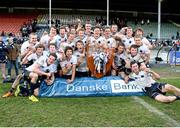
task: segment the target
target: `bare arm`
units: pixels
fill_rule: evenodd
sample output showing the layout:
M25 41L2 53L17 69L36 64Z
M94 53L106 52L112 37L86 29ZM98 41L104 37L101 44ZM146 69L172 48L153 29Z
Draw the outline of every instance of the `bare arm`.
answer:
M73 82L75 78L76 66L77 65L73 64L72 69L72 75L70 81L68 78L67 82L69 83L72 83Z
M33 70L33 72L38 74L39 75L47 75L45 76L50 77L51 75L51 73L47 73L43 71L40 70L40 65L39 64L35 64Z
M33 52L29 51L22 60L21 64L26 64L28 61L28 59L27 59L32 53Z
M20 54L21 58L23 58L31 51L28 49L26 50L22 53Z
M154 80L159 80L160 79L160 75L154 71L148 68L146 68L145 71L151 73Z
M64 75L65 75L71 70L71 66L69 65L64 66L66 67L62 67L63 76Z

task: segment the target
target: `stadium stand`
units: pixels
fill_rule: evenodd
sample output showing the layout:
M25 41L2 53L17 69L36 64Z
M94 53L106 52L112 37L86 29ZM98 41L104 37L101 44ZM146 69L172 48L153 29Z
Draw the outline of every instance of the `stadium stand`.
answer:
M100 17L101 16L93 15L70 15L66 14L68 15L62 14L53 14L52 16L52 20L56 20L56 19L60 20L61 24L74 24L76 21L76 19L80 19L83 25L84 24L85 24L88 19L90 23L94 25L95 23L95 19L96 17ZM42 24L46 24L48 20L49 19L48 14L41 14L37 17L38 23Z
M133 29L137 29L135 28L139 27L143 28L145 33L143 34L146 36L150 36L151 33L152 35L151 39L152 38L157 38L157 32L158 24L156 20L156 22L154 21L149 24L142 24L144 25L139 24L135 25L134 22L135 21L128 21L127 25L132 27ZM175 25L170 22L162 22L161 25L161 38L164 39L169 39L176 34L176 32L180 30L180 28L179 27Z
M1 20L0 21L1 26L0 24L0 30L5 32L8 33L15 33L19 32L20 29L23 23L28 21L29 20L36 18L37 16L36 14L30 15L20 14L16 15L18 14L1 14L0 17Z
M44 30L49 30L47 29L48 25L49 15L47 14L27 14L29 15L21 14L16 15L14 14L9 13L7 14L0 14L0 30L5 32L8 33L15 33L19 32L20 29L24 22L26 22L29 20L34 19L36 18L39 26L43 26L45 27L40 27L40 30L37 31L37 34L41 36ZM102 17L99 15L95 15L75 14L52 14L52 19L55 24L56 19L57 21L58 19L61 25L66 25L75 24L75 23L79 18L81 20L82 24L84 24L88 21L94 26L96 23L96 18L99 19ZM131 26L134 30L135 29L138 27L142 27L144 30L144 35L151 38L157 38L157 29L158 25L157 21L151 21L150 24L146 24L142 25L139 23L140 24L135 24L135 21L130 19L128 19L127 26ZM179 32L179 27L171 22L162 22L161 27L161 38L164 39L169 39L176 35L177 32ZM103 19L106 19L105 16L102 16Z

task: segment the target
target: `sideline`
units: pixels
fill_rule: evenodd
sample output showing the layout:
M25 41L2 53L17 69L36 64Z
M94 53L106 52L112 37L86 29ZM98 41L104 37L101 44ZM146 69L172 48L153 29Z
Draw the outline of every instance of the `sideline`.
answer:
M152 106L143 100L143 99L136 96L135 96L131 98L135 99L134 100L142 105L147 109L148 109L148 111L155 113L153 114L159 115L159 117L165 120L171 124L175 126L171 126L173 127L180 127L180 123L173 119L169 116L162 112L156 108Z

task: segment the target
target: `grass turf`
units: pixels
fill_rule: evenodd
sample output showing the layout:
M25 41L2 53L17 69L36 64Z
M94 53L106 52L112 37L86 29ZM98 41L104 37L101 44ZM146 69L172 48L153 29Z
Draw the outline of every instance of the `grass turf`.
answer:
M174 124L162 118L158 115L154 113L150 112L144 107L140 104L135 101L132 97L96 97L74 98L39 98L40 102L36 103L29 101L27 97L16 97L4 98L6 99L0 97L0 127L42 127L40 126L49 127L55 127L59 126L64 127L135 127L174 127ZM178 101L170 104L166 104L160 103L148 97L144 96L140 97L148 103L169 116L173 119L180 123L180 108L179 110L180 102ZM179 75L177 73L175 78L171 74L169 77L167 76L160 81L162 82L166 82L174 85L180 88L180 80L177 76ZM10 88L11 84L0 84L0 94L1 96ZM162 69L154 69L160 71L165 71Z

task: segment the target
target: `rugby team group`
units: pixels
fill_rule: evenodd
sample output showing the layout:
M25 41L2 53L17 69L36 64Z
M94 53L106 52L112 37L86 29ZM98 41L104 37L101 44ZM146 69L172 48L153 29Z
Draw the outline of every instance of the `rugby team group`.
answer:
M124 27L119 30L116 24L109 26L102 27L98 26L92 27L91 23L86 23L83 28L82 24L72 27L62 26L58 29L54 26L49 27L49 33L45 31L39 40L36 38L38 37L36 33L31 33L29 36L27 41L23 42L20 49L20 53L22 72L21 74L16 73L17 76L9 91L2 96L4 98L16 95L27 96L29 100L35 102L39 101L37 97L42 80L51 85L56 77L67 79L67 84L72 83L76 77L96 77L96 74L102 74L102 76L107 76L109 75L121 77L127 84L130 78L134 80L139 86L143 87L144 92L149 96L154 99L161 102L166 103L172 102L180 99L180 89L172 85L165 83L159 83L154 80L160 79L160 76L150 68L149 63L151 51L154 47L143 35L144 32L142 28L138 28L134 30L130 27ZM3 79L6 77L5 72L6 71L5 66L1 66L6 62L6 55L5 53L9 47L12 49L17 45L13 43L13 37L9 38L9 44L5 44L0 36L0 49L1 53L0 61ZM165 96L166 92L174 94L170 96ZM91 70L90 66L94 66L94 70ZM108 70L106 65L110 65ZM18 84L23 81L22 85Z

